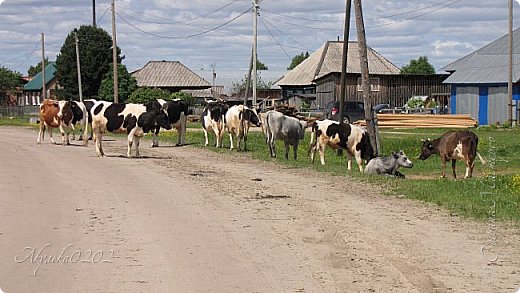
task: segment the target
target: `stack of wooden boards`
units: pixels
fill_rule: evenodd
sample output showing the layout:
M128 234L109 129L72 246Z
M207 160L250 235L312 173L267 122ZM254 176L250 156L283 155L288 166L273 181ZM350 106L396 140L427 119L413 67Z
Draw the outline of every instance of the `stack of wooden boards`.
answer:
M468 128L477 126L478 122L470 117L470 115L466 114L438 115L410 114L377 114L379 128ZM359 120L353 123L362 126L366 126L366 120Z

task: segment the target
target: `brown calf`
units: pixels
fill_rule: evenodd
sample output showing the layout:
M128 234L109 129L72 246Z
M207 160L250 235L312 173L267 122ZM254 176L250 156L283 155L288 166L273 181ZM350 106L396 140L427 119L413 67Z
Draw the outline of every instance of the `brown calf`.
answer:
M453 177L456 178L456 161L461 160L465 162L466 168L465 178L471 178L473 171L475 158L478 156L483 165L485 161L477 151L478 142L478 138L472 131L450 131L445 133L439 138L432 140L422 140L423 143L421 153L418 159L425 160L433 154L437 154L441 157L442 171L442 178L446 178L446 162L451 160L452 164Z
M44 139L45 128L48 128L50 138L52 144L56 144L55 143L52 133L52 128L59 128L62 136L62 141L63 145L69 144L69 133L72 129L71 120L72 122L73 115L70 102L66 101L58 101L49 99L45 99L40 106L39 117L40 125L40 129L37 141L37 144L41 144Z

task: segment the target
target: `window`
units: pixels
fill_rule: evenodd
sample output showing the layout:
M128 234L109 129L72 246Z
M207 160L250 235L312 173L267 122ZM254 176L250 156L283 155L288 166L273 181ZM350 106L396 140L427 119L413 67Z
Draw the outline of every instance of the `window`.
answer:
M380 89L380 78L378 77L372 77L374 78L370 78L369 84L370 82L370 88L372 92L378 92ZM357 91L362 91L362 81L361 77L358 77L357 84Z

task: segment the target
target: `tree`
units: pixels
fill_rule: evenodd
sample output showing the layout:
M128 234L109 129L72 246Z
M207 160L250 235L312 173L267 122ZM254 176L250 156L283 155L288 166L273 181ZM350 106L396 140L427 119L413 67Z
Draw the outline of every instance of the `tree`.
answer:
M90 26L82 26L78 29L76 28L69 33L56 59L56 77L63 89L59 92L60 98L76 98L78 94L77 68L76 61L75 38L75 33L77 33L79 44L83 96L87 97L94 97L98 94L101 83L106 73L111 70L110 64L112 63L112 39L108 33L101 28ZM120 53L120 49L117 48L118 63L121 63Z
M302 53L293 57L291 63L287 69L290 70L294 69L294 68L302 62L309 57L309 53L307 52L302 52Z
M122 103L126 101L130 96L137 88L137 82L133 76L129 73L125 65L121 64L118 64L118 84L119 102ZM98 98L102 100L110 101L114 101L113 92L114 92L113 75L113 70L109 70L104 76L98 94ZM109 66L112 67L112 65Z
M187 103L189 107L190 106L194 106L195 102L195 96L194 98L191 94L182 92L174 92L176 93L172 93L169 97L170 100L179 99L180 99Z
M0 67L0 103L5 103L5 99L9 95L13 95L16 91L16 87L20 86L22 85L21 80L21 74L17 72L12 71L4 67Z
M435 74L435 70L433 66L428 62L428 57L426 56L422 56L417 59L418 60L412 59L409 64L401 68L401 74L419 74L430 75Z
M142 87L144 88L139 88L134 91L130 96L126 102L131 103L141 103L143 104L153 100L160 99L168 100L170 96L169 92L165 90L157 88L152 88Z
M42 71L41 64L41 62L40 62L34 66L30 66L28 70L28 75L31 77L33 77ZM44 61L45 66L47 66L49 62L48 58L45 58Z
M232 88L233 93L237 93L237 94L244 90L245 90L247 81L247 73L241 80L240 82L233 82L233 90ZM273 84L273 82L269 82L267 83L263 81L260 75L257 75L257 89L270 89ZM250 89L252 89L252 86L250 86Z
M267 65L266 65L260 61L258 59L257 61L257 70L268 70L268 69Z

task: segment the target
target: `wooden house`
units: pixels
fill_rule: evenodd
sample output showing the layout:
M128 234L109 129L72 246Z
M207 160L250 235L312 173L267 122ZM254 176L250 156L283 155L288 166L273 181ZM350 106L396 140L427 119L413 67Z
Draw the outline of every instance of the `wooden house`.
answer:
M43 90L42 73L40 72L34 76L28 83L24 85L22 95L18 97L18 106L40 105L43 100ZM55 75L56 71L55 62L49 62L45 68L46 98L56 98L56 90L59 89L59 85L56 79Z
M142 68L133 72L132 75L136 80L139 87L143 87L160 88L168 91L172 93L184 90L199 90L211 88L211 84L195 73L187 67L178 61L166 61L150 61Z

